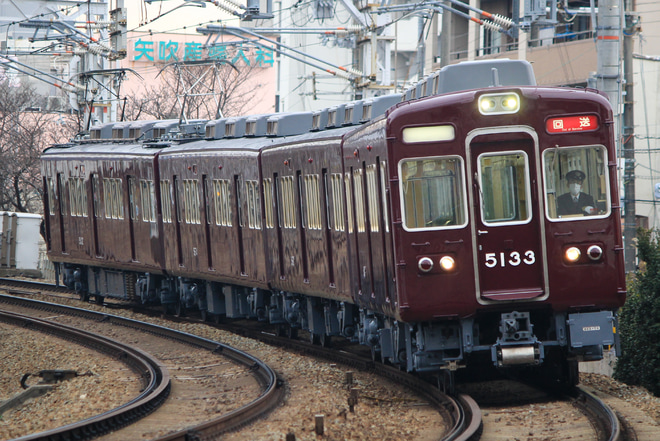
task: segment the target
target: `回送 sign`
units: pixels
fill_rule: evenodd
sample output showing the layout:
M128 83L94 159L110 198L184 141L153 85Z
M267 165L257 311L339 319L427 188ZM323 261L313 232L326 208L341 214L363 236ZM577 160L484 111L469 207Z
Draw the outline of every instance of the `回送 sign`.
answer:
M577 116L556 117L548 119L546 123L546 128L549 133L561 133L583 131L589 131L598 129L599 125L597 116L593 115L581 115Z

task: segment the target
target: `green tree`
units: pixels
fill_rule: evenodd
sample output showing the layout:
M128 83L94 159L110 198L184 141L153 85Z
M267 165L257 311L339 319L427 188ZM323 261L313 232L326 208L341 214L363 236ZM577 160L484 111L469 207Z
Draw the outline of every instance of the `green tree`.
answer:
M643 230L639 229L637 237L638 241L638 255L641 262L640 269L629 278L627 302L620 311L619 332L621 337L622 353L617 362L613 377L628 384L644 387L656 396L660 396L660 239L657 231Z

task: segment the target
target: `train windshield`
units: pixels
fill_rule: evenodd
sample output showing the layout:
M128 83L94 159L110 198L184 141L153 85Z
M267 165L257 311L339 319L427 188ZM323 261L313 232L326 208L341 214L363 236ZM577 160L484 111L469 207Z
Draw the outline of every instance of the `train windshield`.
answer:
M529 222L531 218L528 162L527 154L521 150L511 152L500 152L483 154L479 156L479 179L482 204L482 220L485 225L523 223Z
M609 194L609 182L606 170L607 158L607 153L604 146L588 146L584 147L560 147L546 150L543 155L546 210L548 218L552 220L576 220L608 216L611 209Z
M406 230L427 229L460 228L467 224L466 205L464 189L463 159L457 156L450 157L422 158L413 158L402 160L399 164L399 176L401 176L401 196L403 212L403 225Z

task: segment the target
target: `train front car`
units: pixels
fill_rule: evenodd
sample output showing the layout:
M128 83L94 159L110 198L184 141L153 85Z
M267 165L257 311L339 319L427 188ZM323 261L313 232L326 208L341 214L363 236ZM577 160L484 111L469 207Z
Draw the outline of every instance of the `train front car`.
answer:
M387 129L395 272L397 300L395 320L380 331L383 356L397 362L405 361L409 370L425 371L451 369L490 360L497 367L536 366L551 370L547 374L566 382L575 382L578 361L601 360L604 346L615 345L616 311L626 299L611 109L607 99L594 91L531 87L496 87L441 95L400 104L389 113Z

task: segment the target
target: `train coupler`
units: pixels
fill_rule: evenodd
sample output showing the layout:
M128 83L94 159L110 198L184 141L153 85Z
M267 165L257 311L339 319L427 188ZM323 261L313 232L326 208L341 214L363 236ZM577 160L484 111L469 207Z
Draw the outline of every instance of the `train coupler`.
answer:
M528 312L515 312L501 314L500 327L499 325L500 335L496 343L491 349L492 360L496 367L527 365L538 365L542 363L544 356L543 344L539 342L533 332L533 326Z

